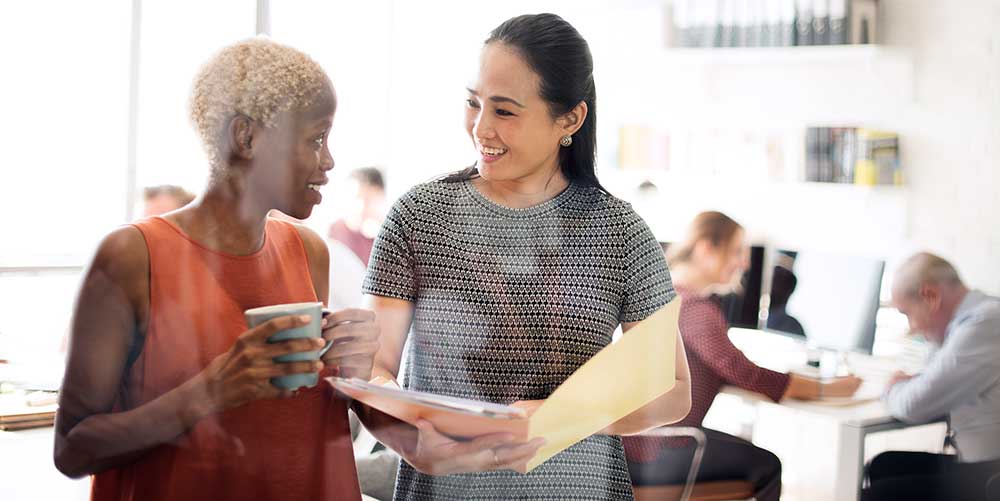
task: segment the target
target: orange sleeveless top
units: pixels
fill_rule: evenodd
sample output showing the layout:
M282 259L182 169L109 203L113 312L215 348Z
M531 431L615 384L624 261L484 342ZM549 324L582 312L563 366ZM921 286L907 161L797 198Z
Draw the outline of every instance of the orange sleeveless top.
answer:
M92 481L92 500L293 500L360 500L345 401L335 397L331 387L321 382L317 387L300 389L292 399L256 401L203 419L174 442L155 447L129 465L95 474ZM149 323L142 349L130 367L122 385L116 409L127 410L142 405L191 379L218 355L224 353L247 327L242 311L259 306L317 300L303 244L295 227L286 222L268 219L264 247L250 256L237 256L213 251L194 241L166 219L154 217L133 224L144 235L150 258Z

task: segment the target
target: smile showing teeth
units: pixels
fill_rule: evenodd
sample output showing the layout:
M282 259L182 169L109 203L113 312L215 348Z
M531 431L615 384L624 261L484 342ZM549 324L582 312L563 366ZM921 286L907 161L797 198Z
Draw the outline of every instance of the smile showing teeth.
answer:
M318 192L320 189L321 185L315 184L310 184L306 186L310 189Z
M508 150L505 148L494 148L482 146L482 152L488 155L494 156L498 156L503 154Z

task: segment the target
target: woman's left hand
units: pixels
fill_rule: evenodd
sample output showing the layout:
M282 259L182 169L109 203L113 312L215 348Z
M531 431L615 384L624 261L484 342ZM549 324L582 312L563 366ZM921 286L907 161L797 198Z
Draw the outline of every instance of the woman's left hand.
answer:
M339 377L350 378L357 378L367 381L371 379L374 357L379 349L379 329L374 311L359 309L345 309L325 315L322 324L322 337L333 343L329 350L321 357L326 367L336 367Z

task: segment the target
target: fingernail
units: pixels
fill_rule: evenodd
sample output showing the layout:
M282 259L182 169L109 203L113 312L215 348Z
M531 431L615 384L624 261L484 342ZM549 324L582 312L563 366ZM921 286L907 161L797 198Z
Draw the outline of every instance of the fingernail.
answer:
M311 315L306 314L298 316L298 319L303 322L309 322L311 319Z

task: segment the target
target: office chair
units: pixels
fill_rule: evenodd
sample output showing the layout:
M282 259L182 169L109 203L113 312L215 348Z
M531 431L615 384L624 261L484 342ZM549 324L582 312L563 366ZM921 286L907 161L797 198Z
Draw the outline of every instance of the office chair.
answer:
M1000 501L1000 471L990 477L990 479L986 482L985 493L985 499L988 501Z
M695 440L696 445L686 481L683 485L641 486L633 486L634 497L636 501L736 501L753 499L753 485L749 482L740 480L696 482L697 476L707 443L706 437L703 431L695 427L668 426L648 431L638 436L651 437L690 437Z

